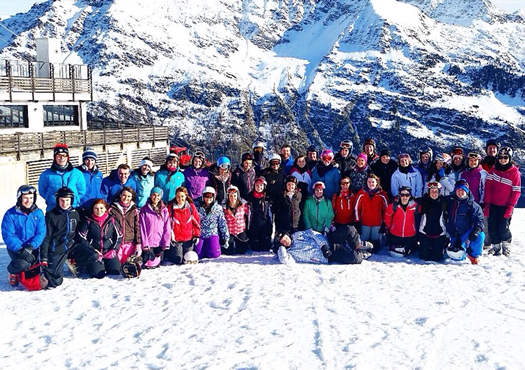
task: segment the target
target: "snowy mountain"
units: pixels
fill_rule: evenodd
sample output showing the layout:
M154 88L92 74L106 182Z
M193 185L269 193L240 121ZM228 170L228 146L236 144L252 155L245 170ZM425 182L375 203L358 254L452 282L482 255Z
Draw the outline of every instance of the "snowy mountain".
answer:
M387 145L396 152L403 146L413 150L424 142L447 151L454 143L470 148L482 148L485 139L496 137L517 147L523 147L525 118L525 20L522 13L506 14L486 0L291 0L287 1L269 0L158 0L147 4L138 0L52 0L35 5L28 13L14 16L1 22L16 33L16 37L3 30L0 34L0 58L25 57L34 58L34 38L55 37L63 40L63 51L94 67L95 102L88 108L93 120L125 121L171 125L176 140L235 156L249 147L254 139L261 137L276 146L289 141L298 149L304 149L308 141L325 146L336 146L342 138L351 138L359 145L368 137L376 138L380 146Z

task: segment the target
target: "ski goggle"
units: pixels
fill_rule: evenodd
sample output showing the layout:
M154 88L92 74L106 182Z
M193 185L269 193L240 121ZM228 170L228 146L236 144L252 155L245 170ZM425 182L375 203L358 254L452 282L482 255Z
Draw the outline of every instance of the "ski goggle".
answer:
M205 154L201 151L197 151L196 153L195 151L194 158L199 158L203 159L205 158Z
M353 146L349 143L341 143L340 145L340 149L349 149Z
M452 152L451 154L452 156L456 155L460 155L463 156L464 154L464 153L463 149L459 148L455 148Z
M480 155L476 152L472 152L468 153L468 158L472 158L475 159L480 160Z
M439 189L441 188L441 184L440 183L436 181L432 181L432 182L427 183L427 187L429 190L432 189Z
M20 187L17 192L17 198L18 198L23 195L32 194L36 194L36 188L32 186L28 185L26 185Z
M400 193L400 195L399 193L400 197L409 197L412 195L409 193Z
M219 166L219 167L223 169L229 169L230 167L230 165L226 163L224 163Z

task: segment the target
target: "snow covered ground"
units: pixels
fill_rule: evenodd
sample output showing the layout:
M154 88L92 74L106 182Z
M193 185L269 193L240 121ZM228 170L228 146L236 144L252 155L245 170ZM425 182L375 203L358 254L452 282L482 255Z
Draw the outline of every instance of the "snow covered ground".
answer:
M525 365L525 256L525 231L521 226L525 218L525 210L518 209L513 222L515 244L512 257L483 257L481 265L475 266L465 263L426 263L415 257L405 260L396 260L383 253L357 266L279 265L267 254L238 257L225 257L193 266L167 267L144 272L139 279L106 278L100 281L67 278L62 286L51 291L30 292L12 289L8 284L6 269L9 260L4 246L0 247L0 282L0 361L2 369L162 369L462 369L523 369Z

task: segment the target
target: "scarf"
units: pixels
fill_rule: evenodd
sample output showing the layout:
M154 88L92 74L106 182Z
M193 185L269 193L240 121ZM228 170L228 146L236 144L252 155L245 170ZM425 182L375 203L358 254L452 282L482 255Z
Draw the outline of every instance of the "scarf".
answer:
M92 217L101 227L110 215L106 212L101 216L96 216L93 214L92 213Z

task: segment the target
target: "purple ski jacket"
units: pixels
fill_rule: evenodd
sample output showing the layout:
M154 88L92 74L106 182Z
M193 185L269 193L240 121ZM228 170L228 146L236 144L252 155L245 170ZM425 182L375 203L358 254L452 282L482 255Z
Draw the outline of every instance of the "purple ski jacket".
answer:
M171 225L168 208L162 203L160 214L154 211L149 201L140 209L139 220L140 230L142 241L142 246L151 248L160 247L166 247L170 245L171 235Z

